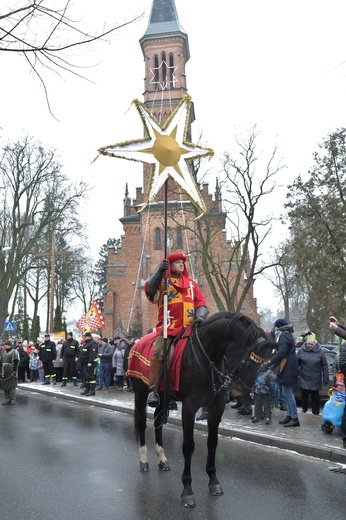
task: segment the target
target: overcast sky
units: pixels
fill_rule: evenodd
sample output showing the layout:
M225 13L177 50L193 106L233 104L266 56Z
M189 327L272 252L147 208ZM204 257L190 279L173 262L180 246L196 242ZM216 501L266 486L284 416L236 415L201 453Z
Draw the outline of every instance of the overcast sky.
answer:
M187 65L187 86L195 106L196 120L192 128L195 141L203 130L203 144L214 149L216 157L203 165L215 175L219 168L219 160L223 152L235 150L235 136L244 135L255 125L261 133L260 150L269 154L278 144L278 155L287 167L279 180L283 187L278 193L273 213L278 215L284 202L286 187L299 173L306 173L312 163L312 154L327 134L345 125L346 57L345 34L346 0L235 0L176 0L179 19L189 38L191 58ZM1 53L0 144L27 134L41 141L44 146L56 148L65 172L73 179L85 178L94 188L84 215L89 227L89 243L95 258L101 246L110 237L118 238L123 232L118 220L123 214L122 204L126 181L129 185L131 197L135 198L135 187L142 185L142 166L124 160L102 157L92 164L99 147L142 136L142 128L136 109L130 106L134 97L143 100L144 80L144 61L138 40L146 30L152 0L97 0L97 11L93 0L74 0L74 10L90 29L101 29L104 21L109 25L119 24L145 12L144 18L139 22L118 30L108 43L95 43L75 57L82 66L93 65L80 71L93 82L87 82L65 73L61 77L45 72L51 106L58 122L48 113L42 88L19 56ZM276 308L271 292L257 281L254 289L260 306ZM211 174L210 191L214 191L214 178ZM280 242L282 236L275 236L272 243ZM15 4L14 0L7 0L7 5Z

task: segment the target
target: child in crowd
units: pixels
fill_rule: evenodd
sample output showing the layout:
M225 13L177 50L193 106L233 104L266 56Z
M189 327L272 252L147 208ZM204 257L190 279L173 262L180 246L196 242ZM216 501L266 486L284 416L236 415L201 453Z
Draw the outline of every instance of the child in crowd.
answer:
M30 382L37 382L39 375L38 367L39 361L39 355L35 345L31 345L30 349L29 360L30 380Z
M39 360L38 365L38 374L41 382L43 383L45 379L44 378L44 373L43 364L42 360Z
M271 388L272 382L274 382L276 378L276 374L266 365L263 365L257 377L253 388L254 398L255 414L251 421L254 423L258 423L260 419L264 417L265 423L267 425L271 424Z

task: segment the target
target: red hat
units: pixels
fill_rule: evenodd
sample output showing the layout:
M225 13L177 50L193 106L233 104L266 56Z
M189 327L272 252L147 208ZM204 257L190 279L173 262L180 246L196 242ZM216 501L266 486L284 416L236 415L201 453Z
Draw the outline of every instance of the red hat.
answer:
M183 253L173 253L167 255L167 260L171 263L178 260L183 260L185 263L187 259L187 258L185 254Z

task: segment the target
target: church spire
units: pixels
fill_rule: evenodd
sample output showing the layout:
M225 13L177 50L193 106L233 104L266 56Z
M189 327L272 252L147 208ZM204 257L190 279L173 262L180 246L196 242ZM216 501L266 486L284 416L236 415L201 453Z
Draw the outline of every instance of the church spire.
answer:
M190 58L188 40L188 36L180 24L177 13L175 2L175 0L153 0L149 22L147 29L145 33L139 41L144 53L143 45L147 40L151 41L155 39L178 36L182 37L185 41L187 55L185 56L187 62Z

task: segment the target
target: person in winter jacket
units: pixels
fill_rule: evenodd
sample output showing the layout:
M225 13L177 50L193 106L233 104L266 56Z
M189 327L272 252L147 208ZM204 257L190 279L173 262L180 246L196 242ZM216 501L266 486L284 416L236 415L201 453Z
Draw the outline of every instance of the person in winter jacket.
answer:
M299 370L299 385L301 390L302 406L302 410L305 414L308 408L308 404L309 394L311 394L311 403L312 413L315 415L319 415L320 409L320 397L319 392L322 387L322 377L325 385L329 384L329 370L327 361L324 353L321 347L313 337L308 336L306 342L299 348L297 355Z
M44 342L39 345L39 357L43 364L44 374L44 380L43 385L49 385L51 381L54 386L56 383L56 375L54 367L54 363L56 358L56 343L50 340L50 334L46 333L44 337Z
M76 363L80 354L79 342L73 338L73 333L68 331L67 336L67 340L63 344L60 353L60 358L63 362L63 366L62 387L66 386L70 376L74 386L77 386L77 376Z
M99 375L99 383L98 390L102 390L105 386L105 390L109 389L110 383L112 365L113 349L108 342L108 338L104 337L101 340L101 345L98 351L98 357L100 358Z
M286 359L285 365L282 370L277 376L277 382L282 388L286 403L287 409L287 415L285 419L278 422L284 425L284 427L300 427L296 402L293 393L293 388L298 380L298 362L295 350L295 340L293 334L294 330L292 324L289 324L285 318L278 318L274 324L274 329L275 339L278 344L278 349L271 359L269 365L270 367Z
M276 375L267 365L263 365L261 369L258 374L253 387L254 401L255 413L252 419L252 423L258 423L263 416L264 418L266 426L267 425L271 424L271 404L270 400L271 394L271 385L276 379Z
M30 378L30 382L37 382L39 377L38 367L39 361L39 356L38 351L35 346L36 345L31 345L30 350L31 348L31 352L29 356L29 360Z
M4 343L4 349L1 355L0 360L0 379L1 387L4 392L5 401L1 405L14 405L16 401L17 372L17 368L19 361L19 353L13 347L12 341L10 339Z
M17 348L18 354L19 354L18 375L18 381L19 383L24 382L29 364L29 356L26 349L24 347L22 343L20 343Z
M89 331L84 334L84 344L81 348L79 359L79 362L81 366L82 372L83 381L85 382L85 390L80 395L91 396L95 395L96 382L95 369L98 357L98 345Z
M346 340L346 326L339 323L337 319L333 315L328 319L330 320L329 327L337 336L345 340ZM346 379L346 342L343 342L340 347L338 364L339 366L339 371L344 374L345 381ZM341 433L343 442L343 446L346 450L346 405L345 407L341 423Z
M125 338L121 338L118 342L113 354L112 361L112 365L115 369L115 378L116 376L115 388L119 388L119 389L123 390L124 384L125 368L124 370L125 352L126 348L128 344L128 342Z

